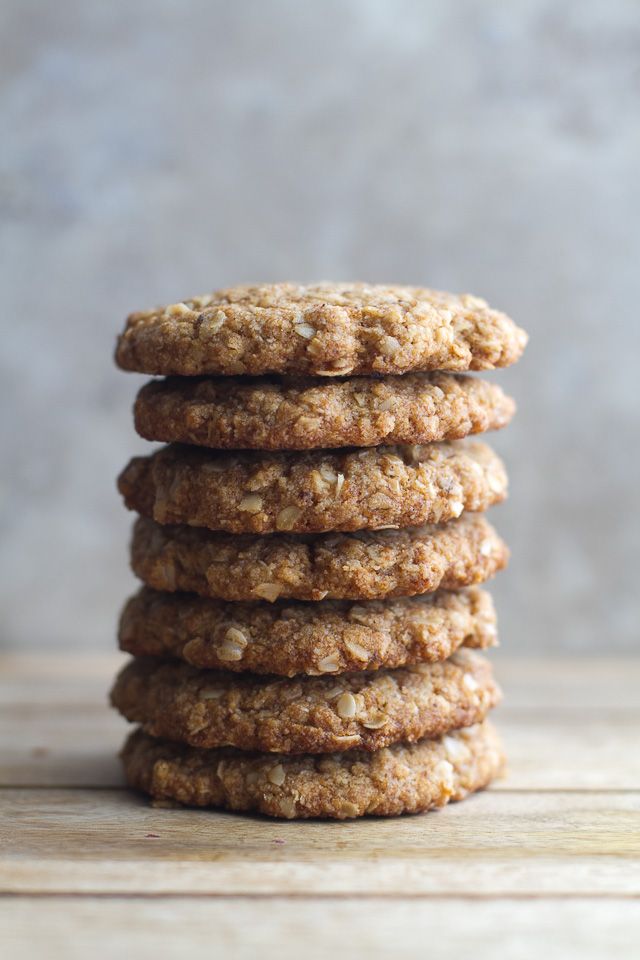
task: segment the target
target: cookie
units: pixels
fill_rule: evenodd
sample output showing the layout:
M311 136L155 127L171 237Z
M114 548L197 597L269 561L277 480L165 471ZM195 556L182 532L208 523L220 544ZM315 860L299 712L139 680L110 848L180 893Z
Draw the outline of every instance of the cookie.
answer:
M232 455L185 445L170 445L147 457L135 457L119 477L118 485L127 507L164 524L181 524L236 533L313 533L414 526L458 517L463 510L480 511L506 498L507 476L502 462L485 443L466 440L400 447L378 447L345 451L237 452Z
M157 798L199 807L213 806L240 811L255 810L268 815L287 819L321 817L344 819L365 815L387 816L421 812L462 799L471 792L483 788L500 773L504 760L501 743L491 723L487 721L432 739L423 739L414 744L398 743L371 753L359 752L292 756L241 752L232 748L202 749L152 737L139 730L130 735L121 754L128 784Z
M233 746L240 749L288 753L322 753L354 749L371 751L398 741L413 742L481 721L499 701L500 694L487 659L467 650L458 650L447 660L429 664L318 677L298 676L290 678L202 670L182 662L135 657L121 672L111 692L111 702L128 720L142 724L146 733L203 747Z
M366 531L350 534L291 535L235 535L186 526L163 526L145 517L135 523L131 551L132 570L150 587L171 592L178 590L231 601L293 599L303 600L340 599L377 599L426 593L442 588L451 589L482 583L507 564L508 548L483 516L464 515L459 519L443 524L397 530Z
M476 378L440 372L380 378L358 377L336 380L276 377L255 379L174 377L148 383L139 393L133 408L137 433L151 441L178 442L220 449L293 450L422 443L454 439L501 428L511 420L515 411L515 402L496 385Z
M121 649L134 655L183 659L197 668L277 674L291 677L297 674L316 675L358 671L444 660L461 645L483 649L496 643L496 618L491 596L477 587L455 592L444 591L396 600L355 602L327 600L317 602L231 603L182 593L170 594L144 588L126 604L120 621L119 640Z
M485 301L469 295L459 296L418 287L338 283L303 284L283 283L259 286L238 286L157 309L131 314L116 347L116 363L123 369L157 375L225 375L279 373L302 375L341 376L349 374L388 374L436 370L481 370L507 366L519 359L528 337L506 315L489 307Z

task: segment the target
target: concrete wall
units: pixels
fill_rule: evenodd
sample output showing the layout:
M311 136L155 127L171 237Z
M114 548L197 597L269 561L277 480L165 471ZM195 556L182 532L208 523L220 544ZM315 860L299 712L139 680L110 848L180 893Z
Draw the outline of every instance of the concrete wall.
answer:
M636 0L315 0L56 0L4 0L0 8L2 111L0 194L2 272L0 642L11 649L41 646L111 649L118 606L133 585L125 554L130 520L114 490L114 477L130 455L145 448L133 433L129 407L143 379L116 371L110 358L127 312L241 281L327 278L418 283L485 296L528 329L532 340L522 364L495 376L519 400L520 416L494 442L511 467L512 498L492 516L514 550L512 566L495 581L505 651L626 652L637 649L640 518L638 511L640 232L640 6Z

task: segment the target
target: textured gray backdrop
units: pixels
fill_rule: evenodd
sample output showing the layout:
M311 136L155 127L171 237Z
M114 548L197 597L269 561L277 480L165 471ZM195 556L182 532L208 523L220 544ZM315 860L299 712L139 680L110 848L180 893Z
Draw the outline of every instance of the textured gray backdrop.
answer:
M515 653L637 650L639 616L637 491L639 470L640 6L636 0L315 0L56 0L5 0L0 4L2 104L0 188L2 268L0 642L10 648L38 646L112 648L118 606L133 585L125 554L130 522L115 493L114 477L130 455L145 448L133 433L129 407L143 379L115 371L110 355L127 312L237 282L279 279L358 279L418 283L485 296L528 329L532 339L523 363L495 377L519 399L520 415L494 442L511 467L512 498L492 516L514 550L512 564L495 582L504 649Z

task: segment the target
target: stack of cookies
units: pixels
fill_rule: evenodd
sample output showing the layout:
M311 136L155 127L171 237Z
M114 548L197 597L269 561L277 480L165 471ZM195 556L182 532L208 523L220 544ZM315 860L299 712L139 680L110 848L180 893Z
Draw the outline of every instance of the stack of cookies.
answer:
M145 585L126 605L120 624L120 647L134 656L115 682L111 700L126 718L141 725L128 739L122 754L128 782L159 800L249 810L287 818L393 815L441 806L487 784L499 771L503 758L499 741L486 716L501 697L488 662L478 651L496 643L495 614L490 596L477 586L506 565L508 550L482 513L507 495L507 479L502 463L486 444L463 437L504 426L514 414L514 403L494 384L459 373L506 366L518 359L527 339L523 331L480 299L417 288L324 283L238 287L129 317L115 355L120 368L163 377L142 387L135 404L135 427L143 437L169 445L130 462L118 480L126 505L139 514L132 540L132 567Z

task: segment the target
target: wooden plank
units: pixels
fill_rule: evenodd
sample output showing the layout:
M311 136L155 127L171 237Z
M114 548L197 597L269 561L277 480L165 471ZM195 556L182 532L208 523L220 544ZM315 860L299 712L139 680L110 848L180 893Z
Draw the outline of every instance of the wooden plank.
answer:
M640 903L627 900L520 900L473 901L458 899L433 901L374 899L281 899L257 900L253 898L197 899L28 899L0 901L0 936L5 960L46 957L50 960L110 960L114 957L152 957L157 960L186 956L191 960L254 960L258 956L266 960L323 960L332 955L382 960L400 956L406 960L455 960L471 955L476 960L495 960L496 955L521 960L602 960L611 956L619 960L635 960L640 939Z
M38 786L123 787L124 780L117 754L128 732L128 724L105 704L83 703L51 704L46 703L0 707L0 786Z
M518 711L523 718L526 714L538 716L544 711L576 713L591 717L603 711L618 715L629 713L636 718L640 717L640 700L638 693L640 682L640 658L512 658L498 651L491 655L497 676L505 693L505 709ZM505 638L505 649L508 642Z
M531 661L506 661L497 667L507 691L506 703L494 714L505 740L510 761L509 776L495 785L498 790L545 789L640 789L640 743L637 732L640 727L640 671L634 662L565 662L572 692L565 702L561 697L557 663ZM118 654L104 657L3 657L0 685L0 786L39 786L122 787L123 781L117 754L129 727L107 704L107 691L113 675L126 658Z
M432 814L388 820L367 819L353 822L283 821L206 811L152 809L143 799L122 791L43 790L3 790L1 794L0 843L3 854L0 864L0 892L18 893L299 894L333 894L454 895L611 894L640 895L640 793L503 793L488 791Z
M590 718L561 716L551 713L531 719L517 720L513 711L508 715L501 710L496 712L495 720L504 742L508 760L507 774L493 785L493 789L502 791L525 790L640 790L640 721L631 721L626 717L610 718L605 715Z
M115 675L128 659L126 655L116 652L108 655L78 654L0 654L0 704L8 706L47 702L53 704L83 703L105 704L110 686Z
M114 675L127 659L124 655L117 653L109 656L69 656L61 655L39 656L6 655L0 658L0 786L123 786L123 779L117 755L129 727L108 705L108 691Z
M511 658L499 651L491 655L499 679L505 691L505 702L509 709L516 709L523 713L551 709L555 712L581 712L585 715L603 711L619 714L629 710L636 718L640 713L638 691L640 684L640 658L609 659L601 658L576 659L560 658ZM104 703L113 678L127 659L125 655L115 652L111 655L19 654L0 654L0 704L21 704L29 701L54 703L83 702Z
M512 710L508 715L500 708L495 717L505 743L509 760L508 775L493 786L497 790L593 789L640 790L640 724L616 717L576 718L547 713L532 720L517 720ZM64 708L44 704L36 708L10 710L0 708L0 786L46 786L123 787L124 781L117 753L130 727L106 706L87 705Z

